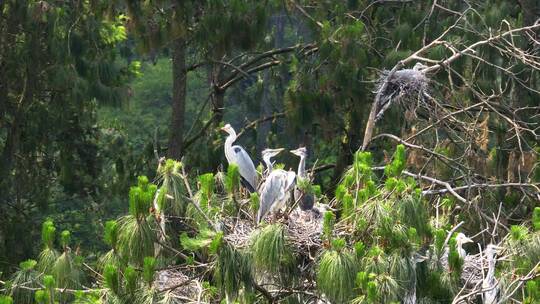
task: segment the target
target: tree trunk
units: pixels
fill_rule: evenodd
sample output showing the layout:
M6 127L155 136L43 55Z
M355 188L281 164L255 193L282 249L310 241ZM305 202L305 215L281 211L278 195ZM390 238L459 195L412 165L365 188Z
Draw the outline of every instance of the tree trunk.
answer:
M179 38L173 42L172 67L173 85L172 108L172 112L168 150L167 157L178 160L183 156L184 124L186 98L186 84L187 80L186 59L186 46L184 38Z
M335 169L334 168L333 183L331 187L332 191L337 185L341 179L346 167L352 163L353 157L354 152L358 150L360 145L360 135L359 130L361 130L362 115L353 109L347 118L349 122L345 130L345 135L341 143Z

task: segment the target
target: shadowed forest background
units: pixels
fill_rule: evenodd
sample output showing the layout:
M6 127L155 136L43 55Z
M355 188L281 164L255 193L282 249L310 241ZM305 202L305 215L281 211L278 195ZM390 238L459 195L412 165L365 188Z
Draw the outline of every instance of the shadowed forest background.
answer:
M183 303L187 302L400 303L417 303L485 303L485 291L478 283L467 297L459 283L464 261L453 255L457 231L474 238L466 251L480 255L489 243L501 245L507 259L496 265L500 303L537 303L540 299L540 78L540 4L534 0L445 1L367 0L331 1L278 0L136 1L7 1L0 1L0 288L3 303L49 303ZM296 182L331 211L323 213L315 247L295 243L291 224L245 225L258 237L276 245L271 250L253 240L249 245L227 237L237 234L238 223L251 221L259 200L241 189L238 173L228 165L223 149L226 134L219 130L228 122L237 130L238 140L258 167L263 149L307 147L310 180ZM197 282L199 295L173 293L183 285L162 287L159 272L179 266L186 285ZM450 268L431 270L428 262L411 262L411 256L441 253L449 243ZM400 70L416 74L415 63L421 63L421 90L400 79ZM278 167L296 171L299 158L285 151L277 158ZM161 218L167 218L167 233L159 229ZM155 211L155 200L163 200L162 213ZM408 302L411 283L415 290L414 302ZM121 236L129 230L136 231L131 238ZM232 229L221 231L217 222ZM327 266L335 262L341 269Z

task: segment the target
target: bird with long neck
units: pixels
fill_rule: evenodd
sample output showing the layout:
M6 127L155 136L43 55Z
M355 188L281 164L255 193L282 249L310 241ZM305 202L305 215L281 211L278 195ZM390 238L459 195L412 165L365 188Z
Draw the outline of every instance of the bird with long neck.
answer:
M258 224L264 217L267 213L280 210L288 199L290 190L294 184L295 176L294 172L290 172L280 169L274 170L271 158L275 156L284 149L265 149L262 153L262 157L267 167L267 176L259 191L260 199L260 204L256 220Z
M266 173L265 175L267 176L272 172L273 168L273 162L270 160L284 150L283 148L278 148L276 149L265 149L262 153L263 162L265 163L266 167Z
M226 124L221 130L229 134L225 141L224 148L225 156L229 164L229 165L234 163L238 166L239 172L242 179L242 184L251 192L255 192L257 185L257 172L253 163L250 157L247 153L242 147L237 145L233 145L237 138L237 134L230 124Z
M463 244L473 242L473 241L462 233L458 233L458 234L456 237L456 249L458 252L459 256L463 259L467 256L467 252L463 249Z
M495 271L496 259L497 251L502 248L492 244L489 244L486 249L484 253L488 262L488 270L486 275L482 282L482 289L486 290L483 294L483 304L492 304L497 303L497 297L498 291L497 284L497 280L495 277Z
M294 198L298 203L300 209L304 211L312 209L314 204L314 198L313 194L304 192L296 186L294 192ZM300 157L300 159L297 171L297 176L302 179L308 179L307 173L305 167L305 163L307 155L307 149L304 147L297 148L299 149L289 151L293 154Z

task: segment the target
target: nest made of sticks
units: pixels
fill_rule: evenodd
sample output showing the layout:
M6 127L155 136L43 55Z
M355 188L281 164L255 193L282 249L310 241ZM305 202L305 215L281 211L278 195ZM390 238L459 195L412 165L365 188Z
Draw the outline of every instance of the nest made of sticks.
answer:
M156 274L154 283L159 291L169 291L175 296L185 301L192 299L195 303L203 291L202 283L197 280L191 278L186 274L180 270L176 269L167 269L156 272Z
M294 253L300 255L307 255L313 258L313 253L319 250L322 246L322 242L321 238L322 232L322 216L316 208L306 211L295 209L289 215L279 214L273 218L269 218L269 222L280 222L285 228L287 240ZM229 233L225 234L225 240L231 244L236 248L243 249L250 246L254 233L257 228L252 219L230 218L225 218L223 223Z
M418 64L411 69L403 69L392 72L387 70L383 70L376 86L376 90L377 98L376 97L377 107L375 121L380 120L387 109L394 103L400 103L409 110L413 110L421 103L425 103L425 98L427 94L429 86L429 79L422 70L423 65Z

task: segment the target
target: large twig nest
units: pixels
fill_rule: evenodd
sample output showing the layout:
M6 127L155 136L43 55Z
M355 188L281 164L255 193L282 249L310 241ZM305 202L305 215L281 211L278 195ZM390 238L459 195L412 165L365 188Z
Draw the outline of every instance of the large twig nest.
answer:
M288 242L295 254L311 256L310 252L313 252L321 248L322 244L321 238L322 232L322 215L316 210L302 211L298 209L294 209L288 216L280 215L269 220L269 222L281 222L285 228L285 230ZM253 232L258 228L251 219L227 218L222 221L227 232L224 239L236 248L241 249L246 248L249 246L253 236Z
M166 269L166 270L157 271L155 279L154 284L159 291L166 291L170 292L175 296L185 301L190 299L196 302L203 290L201 284L198 280L194 279L190 279L190 277L181 271L176 269Z
M377 94L376 103L377 101L377 107L375 121L377 121L381 119L385 111L394 103L400 103L404 106L409 109L415 108L418 104L423 101L428 91L429 79L422 70L425 66L419 63L411 69L403 69L393 72L386 70L382 71L381 76L377 84L375 93Z

